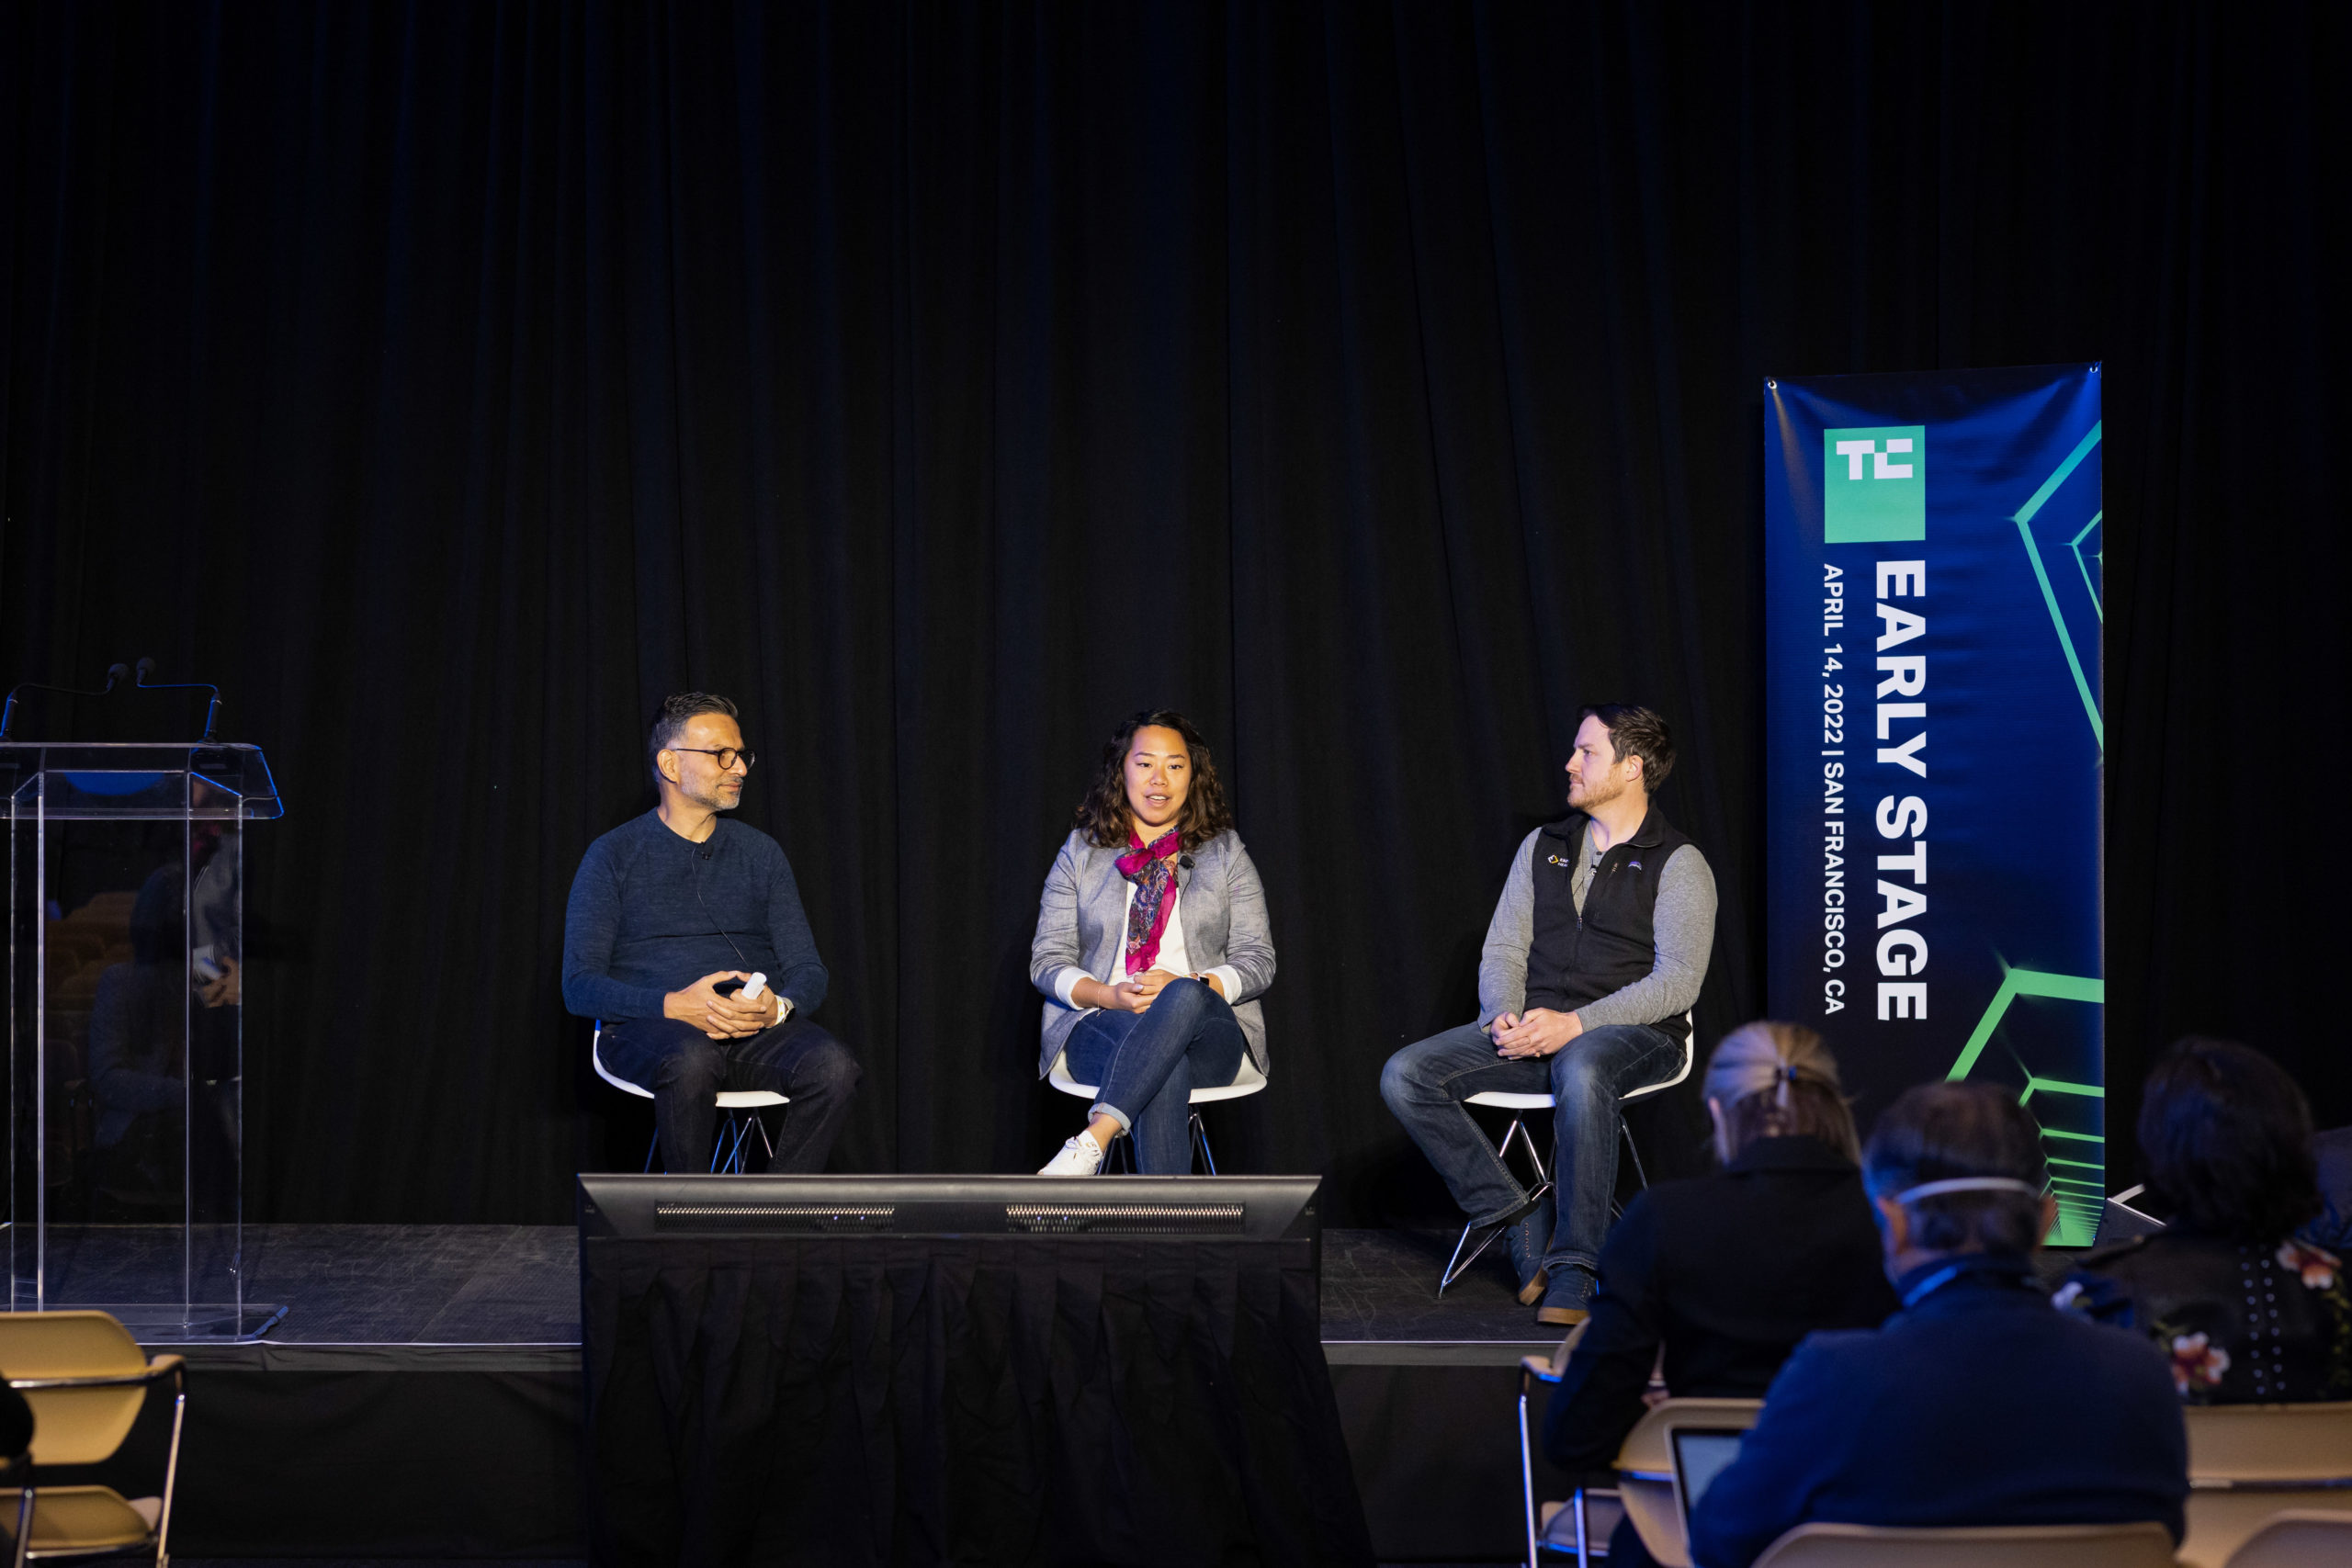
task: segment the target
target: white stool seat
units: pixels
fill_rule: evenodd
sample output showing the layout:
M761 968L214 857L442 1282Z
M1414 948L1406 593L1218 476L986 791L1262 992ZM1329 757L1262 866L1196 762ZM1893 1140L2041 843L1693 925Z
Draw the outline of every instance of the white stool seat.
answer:
M1491 1108L1521 1111L1555 1109L1556 1100L1551 1093L1527 1093L1487 1091L1468 1096L1465 1103ZM1677 1072L1668 1078L1628 1091L1621 1097L1621 1102L1659 1092L1686 1081L1692 1068L1695 1056L1695 1036L1686 1035L1684 1053ZM1686 1014L1686 1029L1690 1025L1690 1016Z
M722 1117L712 1165L713 1173L741 1174L748 1138L755 1129L771 1159L775 1151L760 1110L789 1104L788 1096L763 1090L716 1091L713 1103ZM652 1100L653 1090L620 1077L604 1064L601 1057L602 1023L596 1020L592 1035L592 1066L605 1082L629 1095ZM650 1173L659 1142L659 1128L649 1145L645 1169Z
M1472 1094L1465 1103L1493 1108L1519 1111L1555 1109L1556 1102L1555 1097L1548 1093L1517 1093L1489 1091Z
M775 1092L759 1090L739 1091L721 1090L716 1094L715 1104L719 1110L740 1110L770 1108L789 1103L787 1097ZM618 1077L601 1061L601 1025L600 1021L592 1038L592 1065L598 1076L610 1085L627 1093L650 1100L654 1098L652 1090Z
M1193 1088L1187 1098L1191 1106L1241 1098L1260 1092L1267 1087L1267 1077L1245 1049L1236 1078L1227 1085ZM1099 1086L1080 1084L1069 1074L1066 1051L1057 1055L1046 1077L1058 1091L1092 1101L1099 1098ZM1201 1113L1195 1108L1190 1116L1190 1133L1197 1157L1214 1177L1217 1172ZM1115 1149L1128 1139L1124 1131L1111 1140Z
M1189 1102L1195 1105L1240 1098L1259 1092L1267 1087L1268 1079L1245 1050L1239 1069L1234 1081L1225 1086L1197 1087L1190 1091ZM1069 1074L1065 1052L1057 1055L1049 1071L1048 1081L1060 1092L1091 1100L1099 1096L1099 1086L1078 1083Z

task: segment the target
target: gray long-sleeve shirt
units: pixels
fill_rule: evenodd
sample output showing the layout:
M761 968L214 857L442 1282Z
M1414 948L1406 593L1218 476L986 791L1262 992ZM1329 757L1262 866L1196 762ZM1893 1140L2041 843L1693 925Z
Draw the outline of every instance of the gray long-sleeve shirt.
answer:
M1653 919L1657 961L1646 977L1575 1010L1586 1029L1615 1024L1654 1024L1689 1011L1699 996L1711 953L1717 895L1709 865L1696 845L1685 844L1675 852L1660 873ZM1521 841L1483 946L1479 974L1480 1027L1488 1026L1498 1014L1523 1010L1534 908L1533 857L1540 829ZM1591 880L1592 841L1588 822L1571 875L1571 892L1580 912Z

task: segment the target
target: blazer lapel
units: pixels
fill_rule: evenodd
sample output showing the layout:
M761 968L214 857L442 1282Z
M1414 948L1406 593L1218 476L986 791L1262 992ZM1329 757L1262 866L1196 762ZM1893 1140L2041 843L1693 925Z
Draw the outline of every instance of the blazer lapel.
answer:
M1110 976L1114 982L1122 975L1126 919L1126 882L1117 870L1115 852L1098 850L1096 861L1097 875L1088 896L1089 904L1104 934L1102 949L1098 950L1097 972Z

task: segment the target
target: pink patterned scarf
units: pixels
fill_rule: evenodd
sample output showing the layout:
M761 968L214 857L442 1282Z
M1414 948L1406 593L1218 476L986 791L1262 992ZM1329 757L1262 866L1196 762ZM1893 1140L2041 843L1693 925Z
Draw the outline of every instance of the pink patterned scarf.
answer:
M1176 861L1182 848L1181 830L1173 829L1147 846L1130 828L1130 851L1114 863L1123 876L1136 886L1129 910L1125 946L1125 973L1131 976L1151 970L1157 958L1176 888Z

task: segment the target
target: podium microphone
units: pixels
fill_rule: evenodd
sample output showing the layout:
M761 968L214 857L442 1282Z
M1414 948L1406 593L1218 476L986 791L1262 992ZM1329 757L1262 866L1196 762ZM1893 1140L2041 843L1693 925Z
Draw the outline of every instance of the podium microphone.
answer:
M28 681L18 683L8 692L4 704L0 704L0 739L5 739L19 694L28 691L35 691L71 695L103 696L110 693L119 681L129 678L131 674L130 668L118 661L107 669L106 686L96 690L72 688Z
M149 679L159 671L159 664L151 655L139 659L134 688L141 690L198 689L210 693L204 730L198 744L213 744L216 740L217 713L221 701L218 685L202 682L154 682Z

